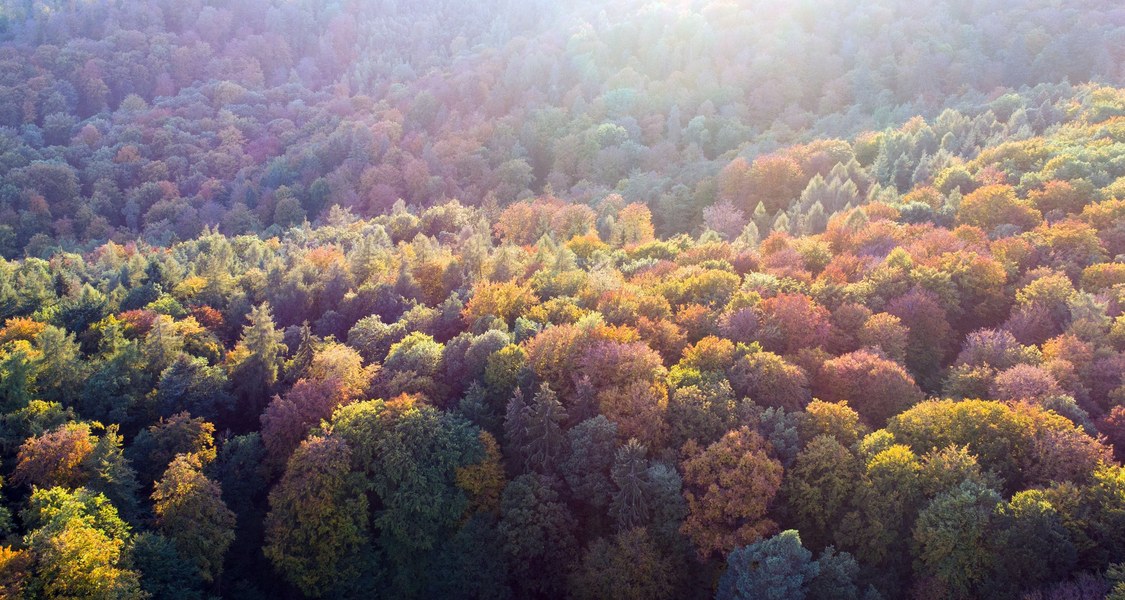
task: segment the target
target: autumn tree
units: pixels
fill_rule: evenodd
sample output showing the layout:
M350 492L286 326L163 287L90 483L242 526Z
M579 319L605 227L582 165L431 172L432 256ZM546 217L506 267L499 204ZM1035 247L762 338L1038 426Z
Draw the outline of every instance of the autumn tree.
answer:
M811 399L808 385L808 378L802 369L790 363L780 356L771 352L762 351L750 353L736 360L730 371L730 382L736 393L749 398L759 405L782 408L792 411L803 409Z
M341 380L335 379L325 381L307 380L301 379L283 396L275 396L261 416L261 437L271 461L277 465L284 464L293 450L298 446L311 427L331 417L336 407L346 402L348 396Z
M194 418L185 412L180 412L167 419L161 419L140 433L129 448L129 454L133 462L137 467L140 478L146 485L157 480L176 456L182 454L190 454L195 456L204 464L213 460L216 454L214 443L214 425L201 418Z
M829 312L824 308L818 305L809 297L802 294L783 294L762 301L758 308L761 315L762 324L755 336L765 349L783 354L793 354L802 348L815 347L828 338L830 329Z
M1041 221L1042 215L1027 202L1019 199L1010 185L986 185L966 195L962 201L958 214L958 222L981 227L989 231L999 225L1010 224L1029 230Z
M269 495L270 511L266 519L266 543L262 550L280 575L308 596L320 597L351 589L360 579L366 567L362 556L368 537L368 505L360 480L351 473L351 452L347 444L339 438L314 436L304 441L290 458L284 475Z
M633 600L674 598L677 590L677 569L673 558L662 551L645 528L639 527L618 533L611 538L598 538L587 547L569 579L568 590L575 598Z
M28 530L23 542L34 560L34 577L29 586L49 598L83 598L111 600L135 599L140 600L146 597L140 587L140 575L129 568L127 546L131 538L129 527L119 517L116 510L106 497L79 487L72 491L57 487L34 490L22 517Z
M170 538L183 558L195 564L205 582L217 581L221 574L224 555L234 539L235 516L222 501L220 486L202 473L202 464L197 454L179 454L172 460L160 481L156 483L152 496L157 528Z
M71 423L35 438L28 438L20 448L17 465L12 480L18 484L24 483L42 487L75 487L81 485L89 475L85 468L88 458L93 454L96 438L92 435L89 425L84 423Z
M898 364L865 350L861 350L826 361L823 365L815 387L816 395L826 401L846 400L869 424L877 425L906 408L922 400L922 393L915 385L912 377Z
M770 532L776 525L765 515L782 482L782 465L768 456L765 439L745 427L727 433L721 440L703 449L691 441L684 448L685 459L682 464L684 481L684 496L688 502L689 513L682 527L684 534L690 537L701 557L708 557L716 552L725 553Z

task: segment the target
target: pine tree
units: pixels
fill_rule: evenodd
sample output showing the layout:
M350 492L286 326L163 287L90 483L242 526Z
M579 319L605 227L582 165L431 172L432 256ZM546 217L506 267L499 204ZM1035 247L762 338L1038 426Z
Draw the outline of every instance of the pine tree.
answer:
M232 377L239 396L243 416L255 421L268 400L271 391L278 378L278 373L283 359L284 347L282 333L276 329L268 303L263 303L251 310L249 317L249 324L244 327L239 345L245 354Z
M649 520L649 508L647 503L648 483L647 477L648 461L646 457L647 448L635 439L631 439L617 451L611 473L611 477L616 487L612 500L611 511L619 531L626 531L632 528L645 525Z
M555 471L564 454L566 446L566 438L561 426L567 419L567 412L557 398L557 394L544 382L529 407L527 429L527 437L523 451L524 463L527 470L543 473L551 473Z

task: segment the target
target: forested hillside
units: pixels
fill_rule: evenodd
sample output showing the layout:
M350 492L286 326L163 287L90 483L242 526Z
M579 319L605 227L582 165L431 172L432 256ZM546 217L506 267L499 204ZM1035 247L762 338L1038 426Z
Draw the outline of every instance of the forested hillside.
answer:
M0 2L0 599L372 598L1125 599L1125 211L1125 10L1109 2L584 2L316 2L310 1Z
M325 216L333 204L363 216L385 214L397 200L428 207L454 198L468 205L500 204L551 192L569 201L595 204L611 191L650 207L660 235L697 231L705 208L722 197L718 174L738 157L750 159L794 143L900 125L917 114L933 119L947 106L975 119L990 109L1005 123L1014 109L1002 90L1039 85L1010 131L994 129L989 115L949 151L970 151L1015 135L1037 135L1060 120L1052 104L1073 92L1062 82L1120 82L1125 75L1125 9L1103 0L1041 6L1034 2L958 0L953 2L653 2L649 0L533 2L343 2L261 0L120 2L4 1L0 29L10 42L0 47L0 250L5 257L48 254L56 247L87 251L108 239L166 245L196 237L208 226L230 235L283 229ZM898 177L880 171L880 184L896 183L901 193L945 167L934 143L909 156L890 146L885 159ZM798 196L808 180L777 165L761 174L781 186L760 191L771 216Z

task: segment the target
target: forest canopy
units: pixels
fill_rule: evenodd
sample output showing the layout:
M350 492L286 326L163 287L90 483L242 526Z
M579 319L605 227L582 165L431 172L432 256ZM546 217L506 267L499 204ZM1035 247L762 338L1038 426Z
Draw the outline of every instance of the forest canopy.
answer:
M1125 10L1109 2L706 1L354 2L243 0L130 2L0 1L0 598L384 598L1125 599L1125 66Z

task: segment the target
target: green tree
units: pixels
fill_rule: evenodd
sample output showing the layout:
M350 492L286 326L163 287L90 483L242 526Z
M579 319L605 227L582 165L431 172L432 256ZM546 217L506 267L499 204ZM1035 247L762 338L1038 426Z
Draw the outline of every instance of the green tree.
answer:
M81 387L89 364L81 360L80 349L74 335L56 327L48 326L36 337L36 348L41 356L38 365L36 381L40 399L57 402L68 402L70 394Z
M664 554L645 528L639 527L620 532L609 539L599 538L588 546L569 578L568 590L573 598L583 599L642 600L672 598L676 596L677 570L672 557Z
M380 509L374 516L372 523L379 533L379 545L396 567L394 584L397 594L414 594L424 578L425 561L440 541L452 535L470 506L470 499L457 480L459 470L479 463L486 458L484 445L477 429L459 415L444 412L405 396L385 403L378 401L357 402L339 408L332 419L332 431L350 446L354 470L362 475L365 487L379 500Z
M774 536L734 550L728 555L728 567L720 580L716 599L723 600L802 600L807 597L807 586L820 573L820 567L812 558L812 553L802 545L798 532L794 530L786 530Z
M263 551L280 576L311 597L331 596L354 590L365 568L361 556L368 539L368 506L361 479L351 473L351 452L346 442L336 437L313 436L305 440L290 458L284 475L269 495L270 510L266 519L266 542Z
M151 597L172 600L203 600L202 580L196 566L189 561L183 559L172 542L165 537L151 532L144 532L134 538L132 549L133 560L141 574L141 589Z
M241 339L234 353L237 357L230 379L234 382L234 386L240 401L240 410L244 419L254 423L264 407L278 378L279 370L283 362L285 347L282 341L283 335L275 327L269 304L263 303L251 310L248 316L249 322L243 329Z
M566 410L559 401L557 395L547 384L543 382L530 404L525 404L519 391L510 402L505 420L505 430L519 470L546 473L555 473L565 455L567 439L562 427L568 416Z
M918 576L937 588L943 597L954 598L978 597L980 593L980 587L995 567L996 556L989 543L995 529L995 520L1002 501L997 492L973 482L967 482L958 488L939 495L920 513L914 527L913 538L917 558L915 568Z
M194 454L180 454L173 459L152 493L157 528L173 542L181 556L195 565L205 582L216 582L221 575L224 556L234 538L235 516L221 500L221 487L203 474L199 456Z
M822 547L831 541L833 532L852 506L857 484L861 481L864 471L863 467L853 454L835 439L826 435L820 435L813 439L798 455L792 467L786 472L782 490L786 501L785 506L799 530L804 532L813 547Z
M1028 490L1017 493L999 508L996 527L999 532L991 541L996 557L994 571L985 587L993 596L1000 597L1013 590L1031 589L1064 579L1077 566L1077 551L1059 513L1040 490Z
M648 460L646 456L647 448L635 439L631 439L617 451L611 472L611 476L616 489L613 495L610 510L619 531L625 531L648 524L650 516L650 510L647 502L649 494L647 476Z
M228 390L229 384L227 375L220 366L208 366L207 360L181 353L161 374L156 390L157 409L161 416L167 418L178 412L184 411L215 423L223 423L234 408L234 400Z
M520 597L556 597L562 593L568 560L577 551L577 542L574 537L575 523L573 515L559 497L553 478L538 473L529 473L512 480L504 490L501 502L501 517L499 525L505 554L509 562L512 579Z
M561 465L561 472L573 498L591 507L598 512L608 507L614 488L611 478L610 470L614 463L617 430L615 425L603 416L599 415L573 426L567 433L569 453Z

